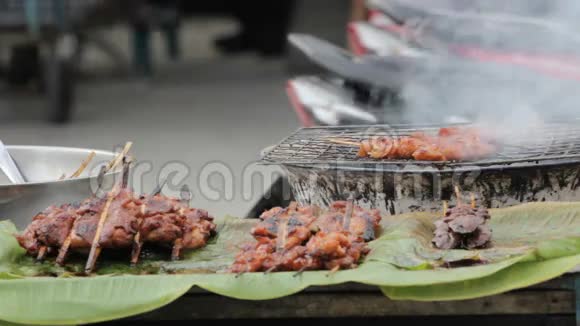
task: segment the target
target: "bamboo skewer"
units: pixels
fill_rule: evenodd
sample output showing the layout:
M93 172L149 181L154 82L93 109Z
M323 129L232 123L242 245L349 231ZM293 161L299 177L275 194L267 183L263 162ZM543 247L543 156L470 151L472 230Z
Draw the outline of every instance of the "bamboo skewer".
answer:
M305 266L303 267L294 274L293 273L293 277L297 277L301 275L306 271L306 267Z
M76 220L75 220L69 233L65 239L65 240L59 251L58 255L56 259L56 264L60 266L63 266L65 261L67 257L69 248L72 241L72 237L76 226Z
M116 196L118 191L118 186L115 186L109 193L99 221L95 235L92 242L91 248L87 262L85 268L85 273L90 274L93 270L95 266L96 262L101 252L100 241L102 230L106 221L108 216L108 212L112 202Z
M158 195L161 193L167 182L167 178L165 178L162 182L157 185L152 192L152 194L153 196Z
M274 271L277 267L278 266L273 266L271 267L267 270L263 273L265 274L268 274Z
M92 152L90 152L87 158L81 162L81 164L79 167L69 178L74 178L79 177L86 168L94 158L96 154L93 150Z
M289 220L287 218L280 226L278 230L278 234L277 237L279 241L277 241L277 251L283 252L285 249L287 240L288 232L288 224Z
M137 232L133 240L133 245L131 255L131 260L130 262L133 267L138 263L141 252L142 251L143 243L140 232ZM153 196L159 195L161 192L167 181L167 179L165 179L155 187L151 194ZM146 214L147 208L147 204L142 204L140 208L142 217ZM143 220L139 220L139 228L141 225Z
M77 170L68 178L74 178L79 177L89 164L95 156L97 154L93 151L91 152L90 152L87 158L81 162L81 164ZM61 181L67 178L66 173L63 173L59 178L58 180Z
M448 209L448 203L447 201L443 201L443 216L445 217L447 215Z
M70 231L65 240L59 251L58 255L56 259L56 263L60 266L63 266L67 257L70 246L76 225L78 219L75 219ZM100 189L102 186L103 179L106 172L105 166L102 166L99 173L97 177L98 188Z
M127 189L129 181L130 169L130 167L132 163L131 159L125 156L122 160L123 168L121 185L122 189Z
M471 202L471 208L474 209L476 208L476 199L474 193L472 193L470 194Z
M285 251L286 243L287 243L289 218L288 218L281 224L278 230L277 239L281 241L277 241L277 250L282 252ZM291 202L291 203L288 208L287 213L290 214L293 212L297 211L298 202ZM281 215L284 213L280 214Z
M313 216L317 218L320 216L321 212L321 208L319 206L315 205L313 207Z
M352 216L354 208L354 199L350 198L347 202L346 210L345 214L343 218L343 228L345 231L349 231L350 227L350 223Z
M132 146L133 142L127 142L124 147L122 151L111 161L107 164L106 169L107 172L115 169L122 161L127 155Z
M106 166L101 166L99 173L97 177L97 183L98 189L101 189L103 184L105 175L107 171L106 168Z
M344 139L332 138L328 138L328 140L332 143L343 145L354 146L359 147L360 145L360 143Z
M289 218L280 224L277 231L276 242L276 251L281 253L280 260L286 250L286 247L288 235L288 230ZM289 206L285 209L275 215L280 216L284 214L291 214L291 212L297 211L297 206L298 206L297 202L291 202ZM275 265L269 269L264 272L264 274L268 274L274 271L278 267Z
M36 261L38 262L42 262L44 259L48 251L48 247L46 246L41 246L39 249L38 256L37 254Z
M183 185L180 191L180 196L181 202L188 205L189 206L192 196L190 189L188 186L189 185Z
M175 240L172 250L171 259L172 260L174 261L179 260L181 254L181 250L183 246L183 239L181 238L179 238Z
M133 244L132 248L130 264L134 266L138 263L140 255L142 250L143 242L141 239L141 237L139 230L134 237L133 240ZM147 206L144 202L140 207L140 214L144 217L147 211ZM138 229L140 229L142 224L142 219L140 219L138 223ZM154 191L153 195L158 195Z
M139 232L135 235L131 254L131 266L133 266L137 265L142 249L143 243L141 240L141 236Z
M133 143L127 142L122 152L119 154L105 166L101 166L97 179L98 189L102 188L105 174L111 169L116 167L122 161L124 166L122 184L123 188L126 188L128 183L128 177L131 160L126 157ZM116 192L116 188L115 186L111 192L103 210L97 231L99 236L96 233L91 246L91 251L85 268L85 272L90 273L93 269L101 249L95 246L95 244L98 246L102 224L105 225L103 219L106 219L108 209ZM70 231L59 251L56 260L56 264L63 266L67 257L75 230L78 219L75 219ZM94 158L96 154L93 150L71 176L71 178L78 177L86 168ZM67 177L64 173L61 180Z
M333 275L339 271L340 270L340 266L338 265L336 266L329 271L329 273L327 273L326 277L329 277Z
M141 251L142 251L143 242L139 231L135 236L131 256L131 264L135 266L138 262ZM180 252L182 248L182 239L177 239L174 243L172 250L172 260L178 260L180 257ZM188 186L184 185L181 190L181 201L189 203L191 197L191 193ZM162 189L168 180L166 179L155 188L152 193L153 196L161 194ZM141 207L141 214L144 215L146 214L146 206L144 203ZM184 210L182 207L179 212L180 216L184 214Z
M462 206L461 195L460 191L458 186L455 186L454 189L455 189L455 193L457 198L457 207Z
M179 260L181 256L181 251L183 248L183 235L182 237L175 240L172 250L171 259L175 261L175 260ZM180 202L189 206L190 201L192 196L188 186L184 185L181 189L180 194L180 198L181 198ZM181 208L178 213L179 215L183 215L185 213L184 208Z
M138 231L135 236L133 240L133 245L131 255L131 260L130 262L133 267L137 264L142 250L143 242L141 238L140 232ZM146 216L145 215L147 211L147 206L146 204L142 204L140 208L140 212L142 216ZM139 224L139 230L141 227L142 223L142 219L140 219Z

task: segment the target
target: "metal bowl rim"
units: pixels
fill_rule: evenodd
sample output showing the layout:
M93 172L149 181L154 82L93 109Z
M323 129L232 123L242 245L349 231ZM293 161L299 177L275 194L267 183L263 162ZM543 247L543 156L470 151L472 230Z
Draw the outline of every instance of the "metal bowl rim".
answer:
M51 146L29 145L6 145L7 150L16 149L22 149L26 150L37 149L41 149L53 151L60 151L64 150L78 152L87 152L85 153L94 152L97 154L108 155L112 155L114 158L118 153L102 150L60 146ZM70 178L62 180L56 180L40 182L28 182L21 184L0 184L0 188L11 187L33 186L38 185L48 185L53 184L73 182L81 180L86 180L91 179L97 177L97 175L89 175L89 176ZM110 175L118 173L118 171L112 171L105 174L106 175Z

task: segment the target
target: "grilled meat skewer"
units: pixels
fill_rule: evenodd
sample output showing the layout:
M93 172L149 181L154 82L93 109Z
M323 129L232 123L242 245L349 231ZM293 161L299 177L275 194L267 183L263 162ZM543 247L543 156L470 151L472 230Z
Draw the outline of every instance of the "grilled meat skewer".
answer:
M435 229L434 233L433 244L436 248L447 250L452 249L479 249L488 247L491 243L492 232L487 223L491 218L488 210L482 207L477 208L475 204L475 199L473 195L471 205L465 205L461 203L460 197L458 189L456 189L458 200L458 205L450 209L445 209L443 217L435 221Z
M294 203L287 208L276 207L264 213L260 217L261 221L253 228L252 234L257 241L244 246L237 256L229 271L239 274L247 272L296 271L300 273L307 270L336 269L347 269L356 267L362 257L369 252L366 242L374 239L378 230L381 217L377 210L368 211L356 206L351 202L334 202L328 211L322 213L317 206L299 207Z
M47 251L48 249L59 248L63 245L68 234L69 233L76 218L76 208L72 205L64 205L60 206L52 206L48 208L34 217L31 223L21 235L16 237L22 247L24 247L30 255L39 256L42 247L46 247L41 251Z
M369 157L375 159L404 159L420 161L458 161L475 160L484 158L494 154L497 150L497 146L490 139L484 138L479 130L472 128L441 128L436 136L430 136L419 132L406 136L398 137L376 136L358 143L338 140L332 140L333 142L346 145L359 146L358 157Z
M193 249L203 247L209 238L215 231L215 225L212 218L206 211L189 207L179 199L167 197L162 195L146 196L137 196L129 190L121 189L117 195L112 198L106 220L103 224L98 246L104 249L132 248L139 233L139 243L149 243L173 247L177 239L181 239L180 249ZM63 264L68 250L83 253L90 249L97 232L99 221L105 207L106 200L98 198L89 198L79 205L64 205L60 207L51 207L36 216L31 224L17 238L20 244L31 255L38 255L41 247L46 246L52 250L64 249L59 252L58 263ZM136 263L138 256L132 255L132 262Z

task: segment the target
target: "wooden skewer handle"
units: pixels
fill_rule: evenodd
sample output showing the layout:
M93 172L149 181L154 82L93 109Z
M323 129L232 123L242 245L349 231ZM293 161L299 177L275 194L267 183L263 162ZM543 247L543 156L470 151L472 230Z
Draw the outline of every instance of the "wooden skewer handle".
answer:
M72 174L70 178L74 178L79 177L86 168L91 161L92 161L96 154L93 150L88 156L81 164L77 170Z
M332 143L351 146L356 146L356 147L360 146L360 143L343 139L331 138L327 139Z
M462 203L460 190L458 186L455 186L454 189L455 189L455 193L457 198L457 206L462 206Z
M100 243L102 230L107 219L108 215L108 211L110 207L112 202L116 196L119 189L118 185L117 185L109 192L108 197L100 217L95 235L91 245L91 249L89 255L85 268L85 273L90 274L93 270L99 255L101 251Z

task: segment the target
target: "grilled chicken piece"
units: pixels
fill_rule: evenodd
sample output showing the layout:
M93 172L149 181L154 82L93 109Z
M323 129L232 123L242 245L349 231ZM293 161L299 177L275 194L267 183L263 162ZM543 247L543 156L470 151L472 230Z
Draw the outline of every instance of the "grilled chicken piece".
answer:
M306 246L296 246L296 247L278 254L276 260L277 264L275 267L277 271L297 271L316 270L322 268L322 263L320 259L309 254L308 250Z
M338 201L331 204L330 211L320 216L315 223L316 227L321 231L329 233L330 232L339 232L346 231L350 232L353 236L362 238L366 241L374 240L379 230L381 217L379 210L366 210L357 206L353 207L353 213L347 221L346 219L347 201Z
M215 230L215 225L213 222L213 217L209 216L208 212L203 210L193 208L189 208L187 204L175 198L171 198L161 195L156 195L152 196L142 196L139 216L142 221L138 228L143 242L171 245L180 238L182 248L189 249L196 249L204 246L211 235Z
M366 243L357 241L351 243L351 246L347 249L346 254L344 257L332 259L324 262L324 267L329 270L342 269L348 269L357 268L358 264L364 255L367 255L370 251Z
M34 217L32 222L24 231L21 235L16 236L20 245L27 250L28 254L33 255L37 255L41 247L45 247L53 249L58 248L63 244L71 229L76 217L76 208L72 205L64 205L59 207L53 206L38 214Z
M274 264L274 259L273 255L276 249L275 243L271 241L264 243L249 244L243 247L241 252L237 254L235 261L230 270L231 272L236 273L266 271L265 267L271 268Z
M271 239L282 238L280 242L286 250L305 242L310 236L312 232L312 225L316 218L313 207L298 207L294 204L289 207L284 209L278 207L264 213L260 217L261 221L252 229L252 235L259 241Z
M188 249L197 249L205 246L211 235L215 233L216 226L213 222L213 217L210 216L207 211L193 208L190 208L185 211L183 215L182 228L183 232L182 243L183 248Z
M363 255L366 255L369 251L368 247L365 242L358 238L353 237L347 232L336 232L328 233L320 232L311 238L306 247L310 256L320 259L323 263L325 268L330 270L339 269L348 269L355 268Z
M351 244L351 240L347 232L334 232L326 233L321 231L319 232L309 240L306 246L307 250L312 256L321 258L332 259L344 257L348 248Z
M369 252L365 242L374 239L378 230L381 217L377 210L368 211L356 206L349 206L347 202L336 202L331 204L330 210L319 215L317 207L297 207L295 203L286 208L274 208L262 214L259 223L253 228L252 233L257 242L245 246L237 256L230 270L236 273L268 271L298 271L328 269L343 269L355 267L363 256ZM344 218L349 214L348 209L352 209L349 218Z
M418 161L446 161L447 157L443 154L438 146L434 145L427 145L420 148L412 154L413 158Z
M99 246L103 248L129 248L132 246L134 237L138 230L139 223L138 219L138 215L140 211L140 206L138 201L130 191L124 189L112 200L107 216L99 241ZM105 203L105 199L91 198L83 202L78 211L79 217L71 235L71 249L82 249L91 247Z
M414 133L409 136L396 138L382 137L375 137L361 142L359 148L358 157L368 157L376 159L413 159L419 161L452 161L481 159L489 156L496 152L497 147L489 138L481 136L481 132L477 129L473 128L441 128L436 137L429 136L423 133Z
M396 158L405 159L409 159L413 158L413 154L423 147L428 146L429 143L424 139L420 138L408 137L404 137L399 140L398 145L396 152L397 153Z
M394 144L393 140L387 137L374 137L369 140L365 141L361 143L358 154L359 157L370 157L376 159L380 159L387 158L394 148Z
M103 226L98 244L99 248L118 249L135 247L137 233L140 234L139 245L146 243L153 243L159 245L174 246L177 242L180 249L196 249L204 246L215 231L215 225L212 218L206 211L189 207L178 199L160 195L136 197L132 192L123 188L113 199L107 212L107 217ZM20 244L31 255L40 255L41 250L51 250L55 252L64 246L62 260L58 263L63 263L68 249L79 252L85 252L91 248L105 204L106 200L94 197L88 199L77 205L64 205L60 207L51 207L36 216L33 221L22 234L16 237Z
M443 137L455 136L458 135L465 134L465 129L464 129L457 127L447 127L445 128L441 128L438 133L438 136Z

